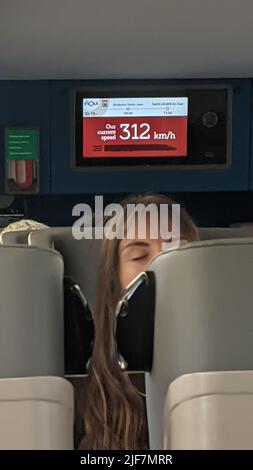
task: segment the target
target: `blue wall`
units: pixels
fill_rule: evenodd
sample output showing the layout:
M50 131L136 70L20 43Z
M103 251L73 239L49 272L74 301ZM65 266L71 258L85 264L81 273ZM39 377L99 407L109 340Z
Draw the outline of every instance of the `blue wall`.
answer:
M195 192L185 192L169 193L173 198L187 209L197 224L201 226L222 226L226 227L235 222L244 223L253 222L253 192L246 191L238 192L216 192L199 193ZM72 218L72 209L75 204L82 203L88 203L93 209L94 205L94 199L93 195L76 194L77 195L69 195L17 196L11 207L0 210L0 214L14 212L22 213L27 218L31 218L45 223L51 226L71 226L76 218ZM113 202L118 202L126 195L121 193L119 194L108 194L104 195L104 205ZM3 221L5 226L8 222Z
M69 225L73 223L72 210L74 204L82 202L94 203L93 194L105 194L104 204L119 200L127 193L134 192L153 191L169 193L186 207L199 225L226 226L234 222L248 222L253 221L253 165L250 161L251 135L253 128L253 120L251 123L251 97L252 79L233 80L199 81L198 83L232 84L233 88L233 131L232 166L225 170L161 170L116 171L80 172L72 171L70 164L70 106L69 93L72 87L82 85L83 81L0 81L0 195L4 193L4 126L38 126L40 130L40 195L16 196L12 205L3 210L0 204L0 213L18 212L51 225ZM180 81L180 84L192 84L193 82ZM174 80L171 84L178 84Z
M69 93L72 87L83 85L85 81L0 81L0 194L4 194L4 127L12 125L23 126L40 126L40 156L41 194L97 194L150 191L170 192L213 191L242 191L249 190L251 186L249 166L250 162L251 114L251 80L247 79L240 80L190 81L170 82L171 85L178 84L207 83L224 84L231 84L233 88L233 121L232 164L230 168L219 170L196 170L144 169L120 171L116 170L102 170L76 171L71 169L70 158L70 100Z
M51 117L50 104L51 86L49 82L45 81L0 81L0 194L4 194L5 189L4 174L5 170L4 157L4 126L38 126L40 129L40 178L41 191L44 193L50 193L51 189L51 131Z

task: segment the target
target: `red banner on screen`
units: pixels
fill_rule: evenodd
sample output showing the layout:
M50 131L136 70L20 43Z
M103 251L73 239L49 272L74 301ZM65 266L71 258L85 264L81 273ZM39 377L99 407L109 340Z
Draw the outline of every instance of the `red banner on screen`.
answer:
M149 157L185 157L187 154L187 116L165 117L154 117L83 117L83 158L92 157Z

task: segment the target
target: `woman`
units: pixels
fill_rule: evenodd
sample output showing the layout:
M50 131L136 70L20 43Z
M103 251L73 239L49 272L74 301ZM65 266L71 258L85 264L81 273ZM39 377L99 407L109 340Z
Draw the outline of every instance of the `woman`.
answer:
M154 256L161 251L163 239L159 236L155 239L151 237L150 217L145 215L148 228L145 238L104 239L101 254L100 270L98 279L97 300L94 317L96 335L90 366L88 384L88 394L84 410L84 436L80 444L79 449L144 449L148 447L147 426L143 393L135 386L131 377L120 369L117 357L114 341L114 326L116 305L124 288L141 272L147 268ZM161 204L166 204L168 209L169 230L171 230L173 200L163 195L146 195L127 198L122 204L126 217L128 204L142 204L146 207L150 204L154 204L158 209ZM198 233L196 227L186 212L181 208L180 215L180 236L183 244L198 239Z

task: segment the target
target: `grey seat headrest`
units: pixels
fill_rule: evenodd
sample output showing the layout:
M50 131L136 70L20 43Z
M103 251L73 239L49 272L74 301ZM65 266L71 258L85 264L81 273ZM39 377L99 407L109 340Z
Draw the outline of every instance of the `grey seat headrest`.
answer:
M74 281L78 283L87 299L91 308L94 309L95 303L96 288L101 244L102 240L96 240L94 235L92 239L76 240L72 234L72 227L52 227L52 228L34 231L31 231L29 235L29 243L33 246L48 248L53 247L63 255L65 267L65 274L72 277ZM206 240L222 238L245 237L249 235L251 229L211 228L199 228L200 239Z
M31 230L23 230L19 231L14 231L4 232L0 234L0 243L4 245L23 244L27 245L28 243L28 238L30 231Z
M53 248L62 254L64 261L64 271L66 276L70 276L81 288L88 302L91 309L94 309L95 303L96 287L98 272L101 243L102 240L90 239L86 239L78 240L73 237L71 227L55 227L47 229L31 232L29 236L29 242L31 246L34 246L48 248Z
M244 238L253 237L253 231L252 227L243 227L233 228L227 227L223 228L217 227L201 227L198 229L200 241L201 240L210 240L219 239Z

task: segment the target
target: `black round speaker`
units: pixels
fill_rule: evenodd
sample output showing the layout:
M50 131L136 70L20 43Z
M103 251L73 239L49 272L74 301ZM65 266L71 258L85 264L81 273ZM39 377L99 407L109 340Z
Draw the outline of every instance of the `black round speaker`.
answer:
M208 111L204 113L202 117L202 122L205 127L212 128L216 126L218 122L218 116L216 112L212 111Z

